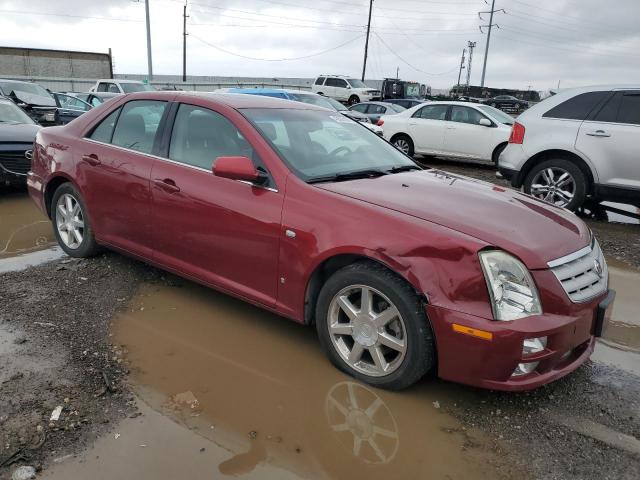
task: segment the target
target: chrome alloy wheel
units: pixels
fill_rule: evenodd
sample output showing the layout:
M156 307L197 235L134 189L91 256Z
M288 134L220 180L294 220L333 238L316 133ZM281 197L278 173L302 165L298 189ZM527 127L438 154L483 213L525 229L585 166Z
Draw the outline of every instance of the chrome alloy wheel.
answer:
M408 155L410 148L409 144L407 140L403 138L399 138L394 142L394 146L399 150L404 153Z
M533 196L563 208L571 202L576 192L576 185L573 176L567 171L561 168L555 167L550 167L542 170L535 175L532 182L530 191Z
M61 195L56 204L56 224L59 235L66 246L71 249L75 249L79 248L83 241L85 224L81 207L77 199L71 195L66 193Z
M384 294L374 288L363 285L352 285L343 289L335 295L330 304L328 315L328 329L332 344L342 359L355 370L369 376L379 377L391 374L400 367L405 356L407 347L407 338L405 325L398 309Z

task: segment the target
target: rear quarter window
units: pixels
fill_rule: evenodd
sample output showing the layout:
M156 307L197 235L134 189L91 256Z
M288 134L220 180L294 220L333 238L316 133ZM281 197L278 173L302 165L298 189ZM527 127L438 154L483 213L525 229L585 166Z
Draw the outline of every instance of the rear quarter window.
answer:
M585 120L594 109L600 105L610 95L610 91L599 91L595 92L590 92L577 95L554 107L550 110L543 114L544 118L571 119L572 120Z

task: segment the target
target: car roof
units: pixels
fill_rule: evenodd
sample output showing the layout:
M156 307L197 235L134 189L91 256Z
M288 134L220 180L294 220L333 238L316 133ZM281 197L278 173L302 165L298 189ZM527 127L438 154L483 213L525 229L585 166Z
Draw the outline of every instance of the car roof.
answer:
M240 87L236 88L229 88L225 93L261 93L265 94L270 93L270 94L277 93L286 93L285 89L264 88L260 87L248 88L243 88Z
M96 81L99 82L104 82L125 83L133 83L140 84L140 83L144 84L144 82L139 80L123 79L116 79L111 78L107 79L100 79Z
M326 111L326 108L305 103L279 98L257 95L250 95L239 93L187 92L170 92L166 92L167 96L171 96L176 95L177 102L182 98L196 97L209 99L215 102L219 102L236 109L257 108L289 109ZM163 96L163 92L141 92L134 94L137 98L148 96Z

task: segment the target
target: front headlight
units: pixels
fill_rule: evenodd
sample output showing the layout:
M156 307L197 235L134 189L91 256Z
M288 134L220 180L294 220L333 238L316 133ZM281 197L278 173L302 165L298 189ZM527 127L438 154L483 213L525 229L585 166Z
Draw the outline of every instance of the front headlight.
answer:
M538 293L533 280L527 268L517 259L508 253L498 250L481 251L479 255L490 295L495 320L506 321L513 320L533 315L541 314L542 310Z

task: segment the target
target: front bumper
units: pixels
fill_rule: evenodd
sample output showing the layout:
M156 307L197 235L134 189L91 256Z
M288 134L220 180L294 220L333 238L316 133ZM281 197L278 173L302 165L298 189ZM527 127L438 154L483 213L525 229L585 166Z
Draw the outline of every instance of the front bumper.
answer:
M572 315L543 314L508 322L495 321L431 305L425 307L436 337L438 356L438 375L443 379L492 390L521 391L534 389L569 374L588 360L594 348L596 335L602 333L598 331L599 304L612 300L610 291L583 305ZM535 354L524 356L522 352L524 339L546 336L548 340L545 350ZM491 339L481 338L454 331L453 324L460 325L490 333ZM525 362L540 362L534 371L523 376L512 376L517 365Z

